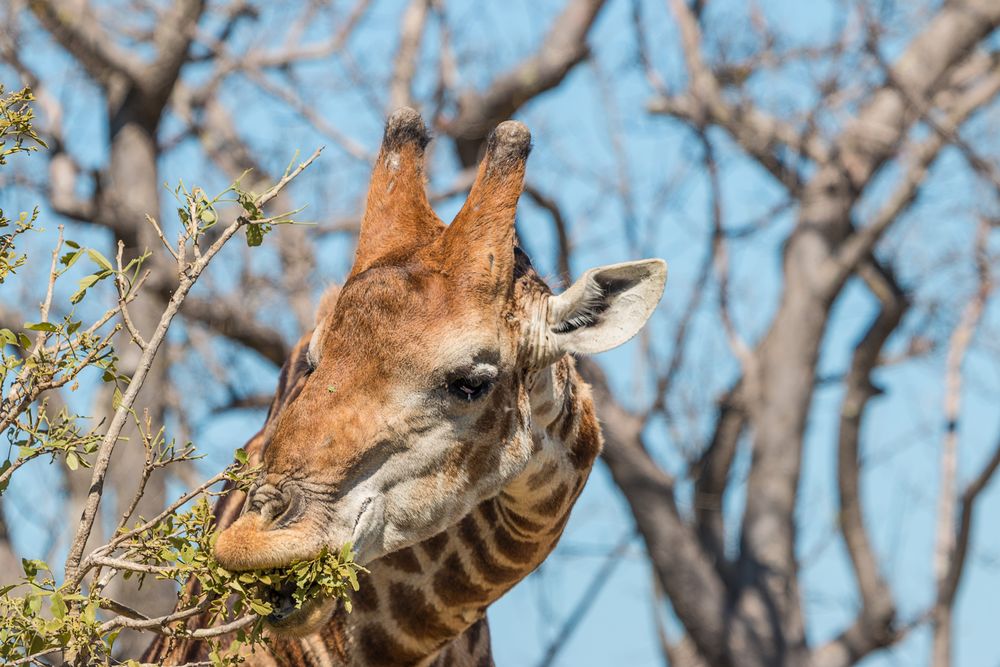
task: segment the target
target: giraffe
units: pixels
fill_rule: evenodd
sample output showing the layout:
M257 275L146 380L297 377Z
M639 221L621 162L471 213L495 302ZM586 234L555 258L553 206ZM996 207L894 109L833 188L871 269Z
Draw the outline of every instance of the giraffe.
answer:
M488 606L536 568L555 547L603 443L589 388L576 371L573 355L597 353L619 345L639 332L660 300L666 279L666 264L657 258L590 269L563 293L554 296L518 245L513 224L532 138L524 124L507 120L492 132L467 201L448 227L433 212L425 193L423 165L428 133L418 113L405 107L389 117L371 180L354 263L343 287L323 299L314 331L301 339L283 373L278 396L250 454L263 465L262 477L246 497L223 508L214 556L227 568L242 570L281 566L351 541L358 562L368 567L349 613L330 601L316 600L297 610L289 599L265 620L275 639L268 652L247 656L251 665L493 665L485 613ZM155 648L145 659L165 659Z

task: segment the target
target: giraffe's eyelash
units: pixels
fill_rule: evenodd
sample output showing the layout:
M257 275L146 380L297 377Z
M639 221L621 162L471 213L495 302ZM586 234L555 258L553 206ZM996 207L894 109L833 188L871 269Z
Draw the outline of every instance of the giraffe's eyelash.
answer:
M472 366L456 370L448 374L444 386L448 393L453 397L469 403L473 402L485 396L492 388L499 373L498 368L490 364L480 363Z

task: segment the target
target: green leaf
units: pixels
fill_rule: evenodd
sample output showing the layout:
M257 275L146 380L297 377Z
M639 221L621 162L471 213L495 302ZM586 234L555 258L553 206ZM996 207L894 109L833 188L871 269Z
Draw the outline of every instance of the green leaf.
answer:
M65 461L68 468L72 471L76 471L79 467L79 458L75 452L71 451L67 453Z
M15 333L9 329L4 328L0 328L0 343L4 344L17 345L17 337Z
M102 268L113 273L114 269L109 260L98 251L94 249L88 248L86 251L90 258Z
M86 275L78 281L78 286L80 290L84 290L94 285L100 278L100 274L98 273Z
M49 566L45 561L37 559L22 559L22 565L27 575L29 568L33 574L28 575L29 578L33 578L39 571L49 571Z
M235 451L235 460L242 465L246 465L248 461L248 454L244 449L240 448Z
M84 251L82 250L78 250L74 252L67 253L61 257L59 261L63 265L67 268L69 268L75 264Z
M65 616L67 609L66 605L62 597L59 593L53 593L51 597L51 612L56 619L61 619Z
M246 226L246 235L247 245L250 247L256 247L261 245L263 240L263 232L260 225L254 224L250 224Z
M252 600L248 600L249 605L253 611L260 615L265 616L272 613L273 609L269 603Z
M49 322L39 322L35 323L25 323L24 328L34 331L56 332L59 328L56 325Z

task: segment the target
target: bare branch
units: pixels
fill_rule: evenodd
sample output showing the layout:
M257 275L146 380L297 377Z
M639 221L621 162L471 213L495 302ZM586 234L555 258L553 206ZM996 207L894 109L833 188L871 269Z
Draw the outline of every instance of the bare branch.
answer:
M846 389L841 408L838 451L838 481L840 529L850 558L861 599L861 610L853 623L834 640L819 648L815 657L816 664L828 667L852 664L875 649L891 644L897 637L891 626L896 615L891 591L881 573L864 523L860 494L860 444L861 421L870 399L881 392L871 383L871 375L878 363L883 347L898 326L908 306L908 300L897 284L892 273L871 261L862 266L861 274L881 305L881 309L855 349L845 383Z
M90 536L103 491L103 485L112 454L127 417L171 323L194 283L211 260L246 222L241 218L229 226L198 260L191 263L181 275L178 286L168 303L141 357L136 370L116 410L95 458L90 490L81 520L66 560L66 580L72 588L79 584L81 574L80 567L83 551ZM320 150L313 153L310 157L284 176L270 189L256 198L255 203L260 209L271 200L319 156Z
M636 536L633 532L629 530L608 553L604 558L602 564L592 576L590 581L583 591L577 603L569 614L554 638L549 644L537 667L550 667L555 661L561 651L589 610L594 604L616 568L621 562L629 546Z
M915 37L889 69L886 82L843 131L837 141L841 163L855 185L863 185L881 164L895 154L900 139L921 113L909 103L909 99L925 99L938 90L953 71L965 61L976 45L1000 24L1000 5L990 0L961 0L944 4L928 23L925 29Z
M571 247L567 222L558 203L552 198L546 195L531 184L525 184L524 192L538 205L550 214L556 234L557 244L557 264L560 281L564 287L568 287L572 281L572 274L570 265Z
M671 0L670 4L680 29L682 45L690 83L688 91L684 95L661 96L652 100L647 107L650 112L674 116L702 128L709 123L721 126L754 158L791 191L796 192L801 188L800 175L780 156L783 149L817 162L826 162L830 156L830 149L816 134L799 130L762 112L747 101L736 107L725 99L718 79L701 55L701 31L694 13L683 0Z
M554 19L537 52L507 72L496 78L486 91L480 92L469 90L459 96L457 115L440 123L444 132L455 139L459 156L463 166L469 166L477 161L481 143L494 126L515 114L526 102L558 85L572 68L583 60L588 53L587 36L606 0L568 0L564 10Z
M92 7L85 3L72 15L52 0L34 0L28 4L39 21L60 44L76 58L94 80L107 88L116 76L135 81L140 77L136 66L137 60L116 46L114 38L106 33L95 20Z
M622 408L610 393L602 371L589 359L581 359L578 364L582 375L592 385L596 404L600 406L606 441L603 459L610 469L616 483L626 496L660 582L669 595L678 616L700 651L711 664L730 665L724 638L728 630L730 615L725 587L693 532L680 518L674 500L673 479L655 464L641 443L642 421Z
M177 0L168 5L168 11L156 24L153 35L153 43L157 51L157 58L142 71L141 82L147 94L159 98L159 106L162 107L173 88L181 68L188 58L191 44L195 36L195 28L205 8L205 0Z
M972 114L1000 93L1000 68L986 77L978 84L953 102L947 119L938 122L944 128L914 147L906 160L907 167L900 182L887 198L872 220L855 232L843 244L830 269L830 281L841 280L868 255L889 228L914 201L926 176L928 169L945 145L949 135L956 132L959 126Z
M428 13L432 0L411 0L403 13L400 25L399 47L394 60L393 73L389 83L389 112L404 106L412 106L412 81L415 74L419 58L421 41Z
M978 273L978 287L973 297L966 306L950 338L946 361L945 394L944 414L946 429L941 449L939 494L933 569L938 592L932 619L933 633L932 664L939 667L949 667L952 659L952 628L953 604L962 566L956 563L960 530L956 529L956 509L959 502L955 492L958 467L958 429L962 395L963 367L966 355L994 287L990 264L987 257L990 224L983 219L976 238L975 254ZM964 562L968 539L967 527L961 557Z
M210 300L195 297L186 299L180 314L195 321L224 336L253 350L279 367L287 357L289 346L281 335L273 329L257 321L253 314L241 305L238 298L228 299L215 297Z
M725 393L719 402L719 409L712 438L693 470L691 476L695 482L694 508L698 536L705 550L713 556L714 564L724 579L729 580L731 576L725 556L725 542L723 512L723 498L729 482L729 474L746 421L745 409L739 402L740 385L738 383L735 388Z

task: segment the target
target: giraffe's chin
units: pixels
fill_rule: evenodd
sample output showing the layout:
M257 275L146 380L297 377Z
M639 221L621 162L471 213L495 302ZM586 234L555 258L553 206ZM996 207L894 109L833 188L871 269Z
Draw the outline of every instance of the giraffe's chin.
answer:
M282 637L302 637L318 631L328 622L336 607L336 601L327 599L315 599L305 603L299 608L292 607L278 610L263 618L265 627L270 634Z

